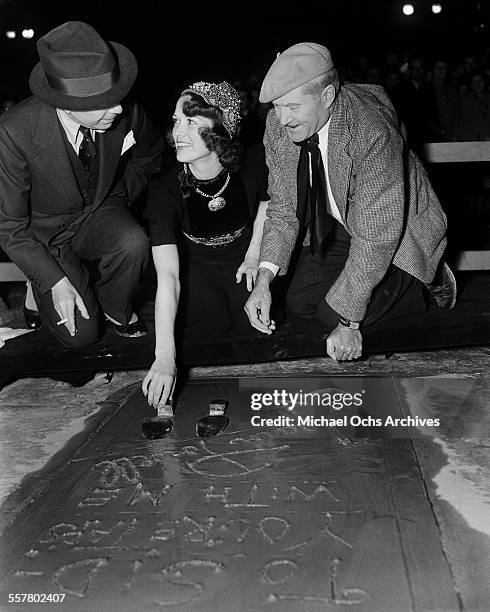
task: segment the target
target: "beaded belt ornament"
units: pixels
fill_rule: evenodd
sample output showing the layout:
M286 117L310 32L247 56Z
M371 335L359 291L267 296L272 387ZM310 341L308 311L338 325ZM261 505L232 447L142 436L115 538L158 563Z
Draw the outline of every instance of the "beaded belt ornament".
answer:
M246 226L244 226L234 232L218 236L217 237L205 238L196 237L183 232L186 237L194 243L206 246L217 247L222 246L228 244L232 242L241 235Z

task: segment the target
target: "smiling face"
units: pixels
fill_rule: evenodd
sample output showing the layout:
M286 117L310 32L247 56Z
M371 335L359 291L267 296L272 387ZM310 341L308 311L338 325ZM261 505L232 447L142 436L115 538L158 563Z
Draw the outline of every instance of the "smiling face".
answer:
M172 135L176 149L177 161L185 163L192 163L206 158L217 157L215 152L208 149L200 133L203 128L213 129L213 122L210 118L197 115L195 116L187 116L183 110L183 103L188 97L183 95L177 102L173 117L173 124Z
M327 86L321 93L308 93L308 84L297 88L273 101L274 110L279 121L286 129L290 138L295 142L299 142L310 137L318 131L327 122L330 115L330 107L335 96L335 88L331 85Z
M110 108L100 110L84 111L67 111L76 122L85 127L99 131L105 131L111 127L118 115L122 113L122 106L119 104Z

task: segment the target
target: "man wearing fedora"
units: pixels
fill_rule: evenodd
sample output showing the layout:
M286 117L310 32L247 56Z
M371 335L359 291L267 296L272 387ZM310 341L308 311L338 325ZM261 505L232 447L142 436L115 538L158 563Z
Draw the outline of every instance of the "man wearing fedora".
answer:
M145 233L127 209L144 189L150 177L161 169L164 142L139 105L124 101L137 76L137 62L130 50L120 44L104 41L91 26L82 22L72 21L59 26L40 38L37 44L40 60L31 73L30 86L33 95L0 117L0 245L31 281L34 301L26 302L29 325L37 327L37 316L64 346L80 347L97 341L101 334L103 313L120 336L133 337L145 335L146 327L133 311L132 303L139 279L148 259L148 241Z
M427 288L440 307L449 308L455 304L456 288L454 277L443 259L446 242L446 218L419 160L406 146L398 128L396 113L385 91L380 86L351 84L341 86L329 50L317 43L298 43L279 55L270 68L262 84L260 102L273 102L273 107L268 116L264 141L269 172L270 201L264 231L257 282L245 308L253 327L265 333L272 333L275 324L269 317L271 298L269 286L276 274L286 274L299 234L302 245L287 296L288 309L295 314L314 321L326 338L326 353L335 360L351 360L362 356L362 331L371 325L404 316L425 311Z

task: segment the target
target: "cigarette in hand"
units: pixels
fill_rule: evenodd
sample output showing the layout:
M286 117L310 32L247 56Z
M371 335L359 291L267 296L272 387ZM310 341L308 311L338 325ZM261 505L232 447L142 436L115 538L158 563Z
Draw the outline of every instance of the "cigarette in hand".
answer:
M64 318L57 322L58 327L59 326L68 322L68 319Z

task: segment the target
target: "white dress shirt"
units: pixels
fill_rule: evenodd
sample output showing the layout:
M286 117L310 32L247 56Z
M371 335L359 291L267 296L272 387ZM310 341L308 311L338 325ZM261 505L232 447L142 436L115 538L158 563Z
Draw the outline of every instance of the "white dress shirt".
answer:
M59 120L67 136L68 140L78 156L80 145L84 137L80 129L80 124L72 118L70 114L61 109L56 108L56 112ZM95 142L95 130L90 129L90 134Z
M343 225L343 221L340 214L338 207L333 196L329 179L328 164L328 141L329 129L331 117L324 126L318 131L319 141L319 146L325 172L327 192L328 194L328 204L327 209L329 214L330 214L339 222ZM311 155L310 157L310 182L311 180Z
M321 153L325 174L327 191L328 195L327 210L336 220L342 224L344 224L337 205L333 196L329 179L328 166L328 137L331 118L330 117L326 124L318 131L319 141L318 145ZM259 268L266 268L270 270L275 277L280 268L277 265L266 261L261 261L259 264ZM311 184L311 154L309 154L310 186Z

